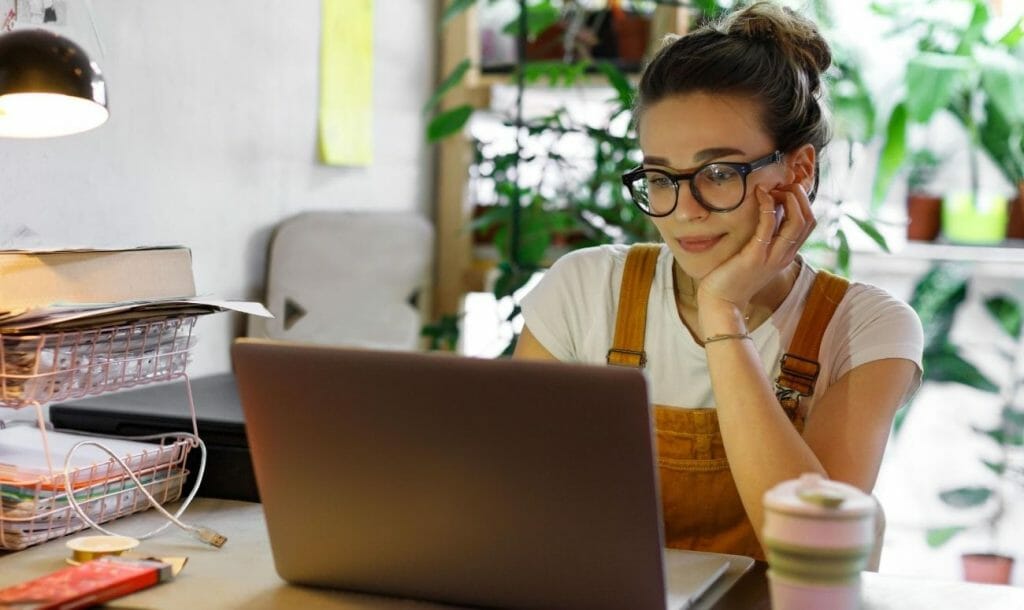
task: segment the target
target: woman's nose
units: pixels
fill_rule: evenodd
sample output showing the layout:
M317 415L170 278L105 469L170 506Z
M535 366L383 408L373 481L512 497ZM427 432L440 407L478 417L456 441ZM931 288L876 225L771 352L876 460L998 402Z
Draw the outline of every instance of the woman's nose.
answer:
M677 196L676 206L673 214L678 221L689 221L701 219L705 217L709 214L708 210L701 205L696 199L690 189L681 184Z

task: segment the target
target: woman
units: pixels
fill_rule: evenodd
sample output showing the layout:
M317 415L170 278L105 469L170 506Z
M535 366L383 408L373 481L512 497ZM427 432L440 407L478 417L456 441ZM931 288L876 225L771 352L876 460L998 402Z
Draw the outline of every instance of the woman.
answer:
M516 349L516 357L641 366L648 373L655 411L666 538L669 546L764 557L760 542L764 492L781 481L812 471L870 492L875 482L894 413L920 382L922 341L921 321L908 306L869 284L852 284L811 268L796 254L816 224L810 207L818 180L818 160L830 134L820 101L821 75L831 62L830 50L811 21L768 2L759 2L667 44L652 60L641 77L635 115L644 163L622 177L636 204L651 217L665 244L651 249L608 246L577 251L560 259L521 303L526 323Z

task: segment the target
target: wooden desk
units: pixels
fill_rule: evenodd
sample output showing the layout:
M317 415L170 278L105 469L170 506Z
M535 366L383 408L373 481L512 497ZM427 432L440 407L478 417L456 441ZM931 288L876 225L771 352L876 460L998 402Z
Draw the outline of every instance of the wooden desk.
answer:
M198 498L184 515L186 522L210 526L228 537L228 543L220 550L206 546L174 527L141 544L139 551L156 556L186 556L190 559L181 574L173 581L111 602L108 607L119 608L180 610L184 608L207 608L387 610L408 609L431 610L455 607L428 603L292 586L283 582L274 570L260 504ZM938 610L945 609L996 610L1024 608L1024 589L972 584L955 581L922 580L865 573L863 581L864 610ZM0 586L7 586L59 569L68 555L65 537L34 547L0 556ZM746 574L739 583L714 605L713 609L770 609L764 563ZM111 523L111 530L127 535L143 533L161 522L162 517L153 510ZM75 535L90 535L84 531Z

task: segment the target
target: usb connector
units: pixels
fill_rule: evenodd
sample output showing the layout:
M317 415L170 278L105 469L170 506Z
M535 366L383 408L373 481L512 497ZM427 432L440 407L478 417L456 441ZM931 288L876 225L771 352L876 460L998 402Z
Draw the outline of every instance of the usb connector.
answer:
M216 548L221 548L226 543L227 538L221 534L207 527L199 526L192 531L196 538Z

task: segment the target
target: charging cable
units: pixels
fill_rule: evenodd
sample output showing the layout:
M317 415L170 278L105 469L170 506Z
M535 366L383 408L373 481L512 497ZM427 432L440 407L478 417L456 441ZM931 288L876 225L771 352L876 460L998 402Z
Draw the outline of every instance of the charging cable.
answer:
M219 548L225 544L227 538L219 533L207 527L191 525L178 520L197 494L205 470L207 453L205 445L198 435L182 432L132 437L115 437L119 439L128 439L141 441L174 438L178 439L185 438L190 439L191 443L200 450L200 461L197 472L196 482L176 512L172 515L153 496L124 460L100 442L92 440L84 440L77 443L70 448L66 457L63 474L65 490L69 503L81 519L92 528L109 535L118 535L101 526L88 516L75 497L70 475L72 470L71 463L74 452L84 446L93 446L105 452L114 460L148 500L150 504L167 518L168 522L145 534L132 537L142 540L149 538L163 531L172 524L188 532L206 544Z

